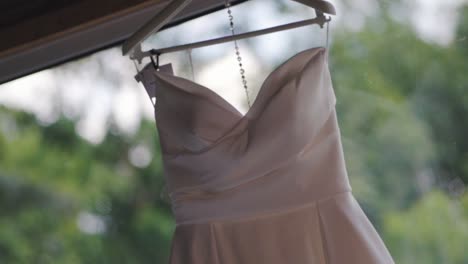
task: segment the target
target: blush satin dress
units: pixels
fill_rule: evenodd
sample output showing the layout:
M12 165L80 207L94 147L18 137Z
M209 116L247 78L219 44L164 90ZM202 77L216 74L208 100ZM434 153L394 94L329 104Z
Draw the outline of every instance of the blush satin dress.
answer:
M346 169L335 108L336 101L328 67L328 53L325 47L315 47L295 54L272 71L264 81L253 104L246 114L242 115L235 107L209 88L173 74L172 68L157 71L152 67L146 67L135 77L142 82L150 95L156 96L155 117L161 146L164 171L176 224L172 240L169 264L395 264L383 241L353 195Z

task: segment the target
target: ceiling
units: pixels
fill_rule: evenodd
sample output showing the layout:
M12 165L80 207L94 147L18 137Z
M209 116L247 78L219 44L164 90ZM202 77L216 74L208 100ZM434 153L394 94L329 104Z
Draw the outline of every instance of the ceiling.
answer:
M112 46L119 45L141 26L149 20L167 4L169 0L27 0L0 0L0 7L0 70L0 84L89 54ZM223 8L224 0L194 0L164 28L168 28L205 14L210 13ZM246 1L235 0L231 4L235 4Z

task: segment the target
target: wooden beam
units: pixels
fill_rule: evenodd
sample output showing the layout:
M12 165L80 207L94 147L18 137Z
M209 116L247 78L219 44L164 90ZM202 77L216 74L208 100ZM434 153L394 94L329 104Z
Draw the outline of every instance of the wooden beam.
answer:
M97 1L93 0L82 0L73 2L65 7L57 9L52 12L42 14L12 25L0 27L0 36L4 36L0 44L0 58L8 49L28 48L27 44L49 36L70 30L77 27L81 27L86 24L92 23L96 23L96 20L106 20L118 13L131 8L136 7L142 4L156 4L164 1L161 0L101 0Z

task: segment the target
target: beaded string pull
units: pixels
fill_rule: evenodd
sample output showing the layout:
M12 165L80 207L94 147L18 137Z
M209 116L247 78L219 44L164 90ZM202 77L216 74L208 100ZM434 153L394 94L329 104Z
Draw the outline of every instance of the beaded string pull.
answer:
M238 63L239 61L240 72L247 99L248 106L251 107L251 104L248 91L247 82L245 75L244 76L245 71L242 66L242 60L240 54L238 45L236 40L234 40L235 47ZM234 28L233 18L232 13L229 7L232 5L229 2L229 0L226 0L225 5L227 9L228 14L230 23L230 27L232 35L235 35Z

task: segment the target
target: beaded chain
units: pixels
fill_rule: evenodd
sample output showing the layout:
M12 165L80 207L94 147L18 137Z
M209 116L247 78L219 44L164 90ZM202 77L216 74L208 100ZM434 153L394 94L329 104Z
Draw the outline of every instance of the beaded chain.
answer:
M236 40L234 40L236 53L238 62L239 62L240 72L242 78L242 82L244 87L247 99L248 106L251 107L251 103L250 100L247 85L247 81L244 74L245 72L242 66L242 64L238 45ZM228 14L230 23L230 27L232 35L235 35L234 28L233 18L232 13L230 9L231 3L230 5L229 0L226 0L225 5L227 9Z

